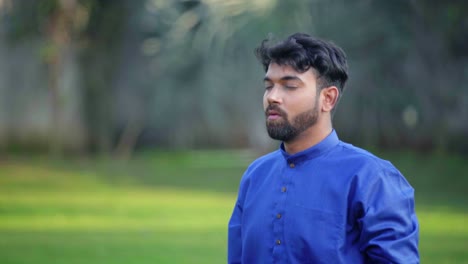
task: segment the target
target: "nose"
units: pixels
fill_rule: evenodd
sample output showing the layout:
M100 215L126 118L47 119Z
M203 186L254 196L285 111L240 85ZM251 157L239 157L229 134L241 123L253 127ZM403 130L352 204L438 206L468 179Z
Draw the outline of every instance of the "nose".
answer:
M265 94L265 96L269 105L274 104L281 104L282 100L280 89L275 85L271 89L266 91Z

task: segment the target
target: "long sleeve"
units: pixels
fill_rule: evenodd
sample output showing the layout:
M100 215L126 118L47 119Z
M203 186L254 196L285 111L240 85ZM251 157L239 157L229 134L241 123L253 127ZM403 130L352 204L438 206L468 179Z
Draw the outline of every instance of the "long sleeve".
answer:
M237 263L241 263L242 251L242 232L241 228L242 208L237 201L228 226L228 263L232 264Z
M397 170L393 170L380 176L377 181L368 183L367 202L364 209L363 216L358 220L361 227L361 251L365 252L370 263L419 263L418 244L418 234L419 228L414 207L414 190L406 181Z
M247 178L247 171L243 176L240 185L239 189L238 196L235 206L228 225L228 263L231 264L242 263L242 225L243 205L249 181Z

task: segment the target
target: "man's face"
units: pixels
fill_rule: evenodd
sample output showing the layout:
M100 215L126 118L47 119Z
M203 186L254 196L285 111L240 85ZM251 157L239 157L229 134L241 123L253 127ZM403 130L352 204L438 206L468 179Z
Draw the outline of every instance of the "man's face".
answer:
M315 72L311 69L303 73L296 72L291 66L283 65L279 65L275 63L271 63L264 79L265 91L263 99L263 103L266 116L266 125L268 133L271 138L283 141L288 142L294 139L317 122L319 115L319 110L317 88L317 80Z

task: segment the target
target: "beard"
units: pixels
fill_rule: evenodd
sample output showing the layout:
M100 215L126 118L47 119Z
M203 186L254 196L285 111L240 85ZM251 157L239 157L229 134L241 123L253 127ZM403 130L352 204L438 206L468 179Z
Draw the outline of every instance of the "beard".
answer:
M272 139L280 140L286 142L288 142L294 139L303 132L309 128L317 123L319 113L318 112L318 106L317 101L313 108L309 110L303 112L294 117L290 123L287 113L283 111L275 105L268 106L265 112L266 113L270 110L275 110L283 117L277 120L266 121L266 125L267 131L269 135Z

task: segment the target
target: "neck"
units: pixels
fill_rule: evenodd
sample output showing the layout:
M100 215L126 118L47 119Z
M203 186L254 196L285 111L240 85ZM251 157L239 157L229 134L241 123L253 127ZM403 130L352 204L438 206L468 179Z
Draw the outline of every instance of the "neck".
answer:
M284 143L284 147L286 152L291 155L299 152L314 146L320 142L325 138L331 133L333 129L330 121L329 123L323 124L318 123L312 126L303 132L294 139Z

